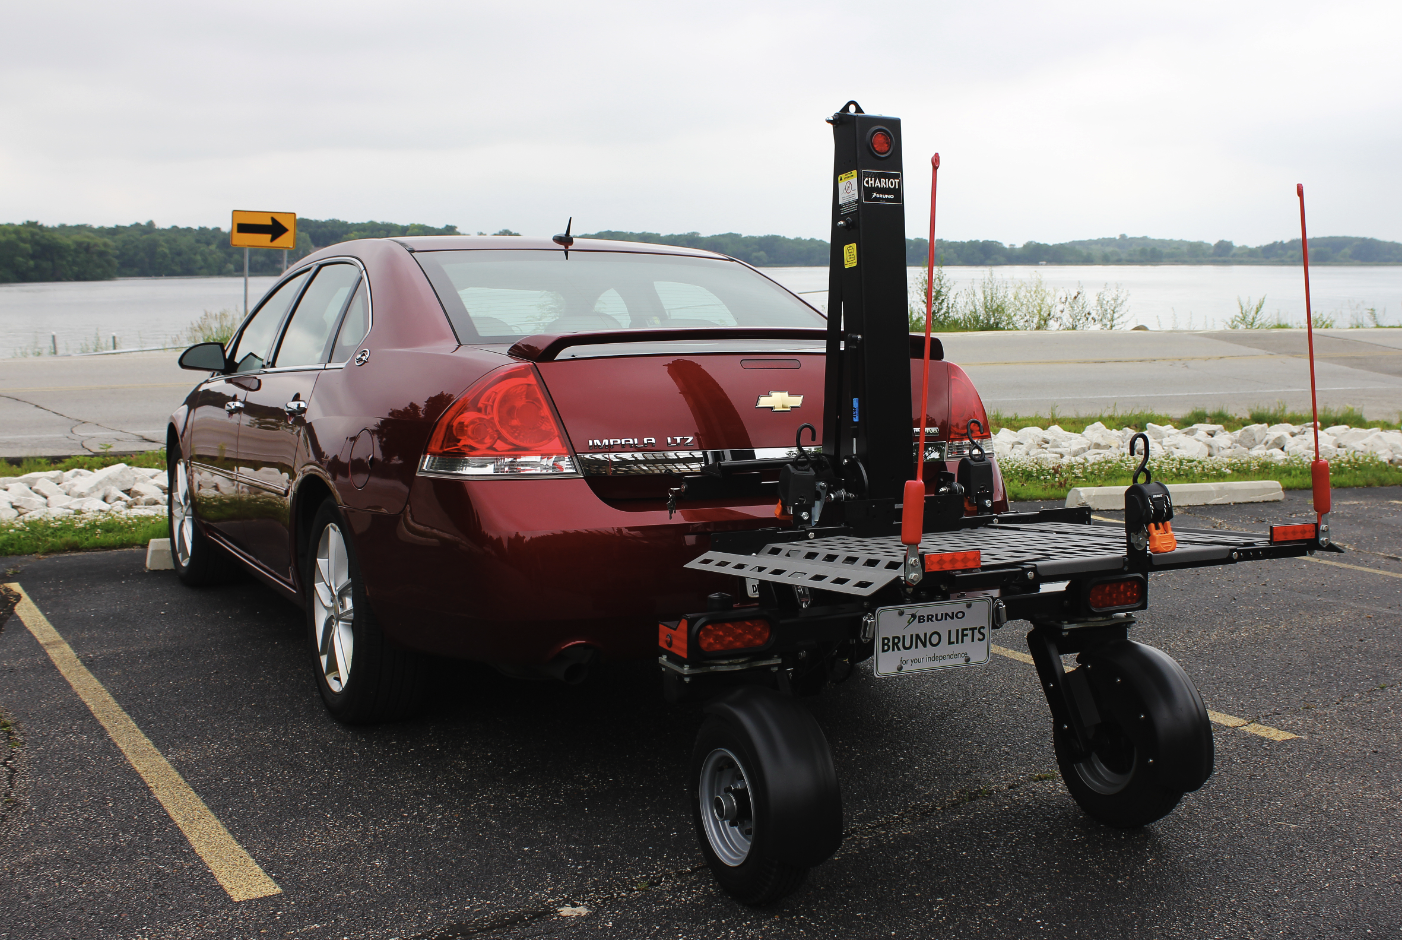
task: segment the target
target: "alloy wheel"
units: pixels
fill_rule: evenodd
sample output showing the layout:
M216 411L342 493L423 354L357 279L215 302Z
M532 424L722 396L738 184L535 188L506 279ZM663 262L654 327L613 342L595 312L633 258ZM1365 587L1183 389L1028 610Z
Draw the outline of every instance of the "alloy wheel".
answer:
M192 500L187 468L185 462L176 460L175 486L169 497L170 501L171 527L175 550L179 564L182 570L190 564L194 525L192 510Z
M343 691L350 676L354 650L354 606L348 554L343 534L334 522L323 529L316 550L312 598L314 622L317 626L318 661L327 685L335 692Z

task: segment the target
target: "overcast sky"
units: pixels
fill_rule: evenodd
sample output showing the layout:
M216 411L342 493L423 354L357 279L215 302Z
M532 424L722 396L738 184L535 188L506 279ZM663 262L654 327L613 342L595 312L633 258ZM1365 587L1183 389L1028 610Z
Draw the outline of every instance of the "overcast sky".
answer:
M1306 183L1312 234L1363 235L1402 241L1402 83L1398 74L1402 5L1392 3L1057 3L941 2L785 3L441 2L40 3L0 1L0 221L228 225L231 208L291 210L304 217L456 224L462 229L552 234L573 214L577 231L608 229L827 237L832 136L823 119L848 99L904 120L909 234L925 231L929 153L942 155L939 235L1016 243L1133 234L1254 244L1299 236L1294 183Z

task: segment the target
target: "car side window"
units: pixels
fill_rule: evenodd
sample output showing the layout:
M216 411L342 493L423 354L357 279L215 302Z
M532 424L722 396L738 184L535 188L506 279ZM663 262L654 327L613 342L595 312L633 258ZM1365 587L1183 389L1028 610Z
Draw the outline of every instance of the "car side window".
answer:
M369 331L369 306L366 285L363 278L353 296L344 316L338 337L329 360L334 363L346 361L356 350Z
M278 367L314 365L325 362L335 328L360 278L360 268L346 262L323 265L316 273L288 323L274 363Z
M265 300L241 332L236 347L229 353L229 359L234 362L236 372L248 372L259 371L266 367L270 349L286 312L295 299L307 276L304 272L286 282Z

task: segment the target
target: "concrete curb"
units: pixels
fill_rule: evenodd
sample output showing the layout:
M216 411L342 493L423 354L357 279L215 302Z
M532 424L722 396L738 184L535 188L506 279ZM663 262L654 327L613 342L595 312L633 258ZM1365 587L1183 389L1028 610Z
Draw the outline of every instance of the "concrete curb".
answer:
M1175 505L1222 505L1236 503L1283 501L1283 489L1278 481L1230 481L1211 483L1167 484ZM1065 501L1066 508L1086 507L1096 510L1124 510L1124 487L1078 487L1070 490Z
M173 561L170 539L151 539L148 544L148 548L146 560L146 569L149 571L173 569Z

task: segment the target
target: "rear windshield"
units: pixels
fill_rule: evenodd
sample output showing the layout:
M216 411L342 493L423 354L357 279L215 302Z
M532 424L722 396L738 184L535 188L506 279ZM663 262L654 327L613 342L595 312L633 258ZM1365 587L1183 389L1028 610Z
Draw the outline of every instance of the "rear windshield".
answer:
M675 329L729 327L780 327L821 328L826 323L819 313L773 282L736 261L639 253L574 251L566 258L563 251L507 250L419 252L414 255L437 292L460 342L509 342L529 334L640 329Z

